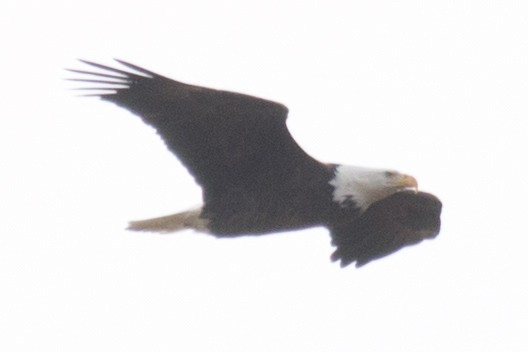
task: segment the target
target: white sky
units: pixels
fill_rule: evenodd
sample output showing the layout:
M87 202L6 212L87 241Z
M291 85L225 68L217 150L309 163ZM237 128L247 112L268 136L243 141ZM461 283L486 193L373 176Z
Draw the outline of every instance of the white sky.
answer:
M528 53L528 3L524 1L248 1L52 1L4 1L0 6L2 89L0 128L0 350L10 351L528 351L528 311L527 209ZM114 56L186 82L247 93L286 103L290 109L289 127L300 144L319 160L397 169L416 175L423 190L437 194L444 203L443 230L437 239L402 251L357 270L352 267L342 269L328 260L332 250L327 230L320 228L259 238L220 240L190 232L166 236L125 232L126 220L167 214L200 204L200 191L186 171L166 149L155 133L126 111L95 99L74 98L63 67L82 68L76 57L109 64Z

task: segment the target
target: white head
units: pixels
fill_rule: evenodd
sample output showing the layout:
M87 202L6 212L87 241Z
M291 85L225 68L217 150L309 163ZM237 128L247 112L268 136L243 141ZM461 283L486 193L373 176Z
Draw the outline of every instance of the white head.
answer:
M333 200L345 206L346 200L352 200L364 211L373 203L401 190L412 190L417 191L417 182L414 177L391 170L375 169L351 166L340 165L336 169L335 177L329 183L334 187Z

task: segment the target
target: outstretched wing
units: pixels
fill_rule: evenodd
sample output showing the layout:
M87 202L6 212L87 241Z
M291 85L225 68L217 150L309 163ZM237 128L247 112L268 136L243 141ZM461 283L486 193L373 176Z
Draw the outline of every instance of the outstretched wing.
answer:
M262 180L277 179L285 180L293 175L303 174L306 168L319 166L318 162L307 155L296 143L290 134L285 123L288 111L285 105L241 94L205 88L181 83L123 61L115 60L132 71L118 69L87 61L80 61L98 69L94 71L76 70L68 70L89 77L72 80L97 84L97 86L85 88L96 91L94 95L123 107L140 116L144 122L155 128L170 150L180 159L204 190L218 191L222 188L250 185Z
M423 240L436 237L440 230L440 216L442 205L439 199L433 195L422 192L402 191L394 194L373 204L356 220L350 223L331 230L333 242L337 247L336 251L332 254L332 261L340 260L342 267L356 261L357 267L395 252L404 247L419 243Z

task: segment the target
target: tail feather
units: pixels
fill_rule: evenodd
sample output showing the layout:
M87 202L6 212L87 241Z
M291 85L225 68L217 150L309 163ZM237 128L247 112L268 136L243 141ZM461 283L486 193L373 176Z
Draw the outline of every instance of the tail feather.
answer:
M200 218L201 210L199 209L197 210L192 210L155 218L129 222L128 230L137 231L145 231L163 233L168 233L188 229L193 229L202 232L208 232L207 224L207 220L201 217Z

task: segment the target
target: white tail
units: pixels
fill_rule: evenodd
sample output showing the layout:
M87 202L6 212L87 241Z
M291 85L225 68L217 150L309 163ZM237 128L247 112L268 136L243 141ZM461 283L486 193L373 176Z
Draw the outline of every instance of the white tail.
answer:
M146 231L164 233L174 232L186 229L193 229L202 232L208 232L207 224L207 220L200 217L201 209L196 209L165 216L149 219L129 222L128 230L137 231Z

